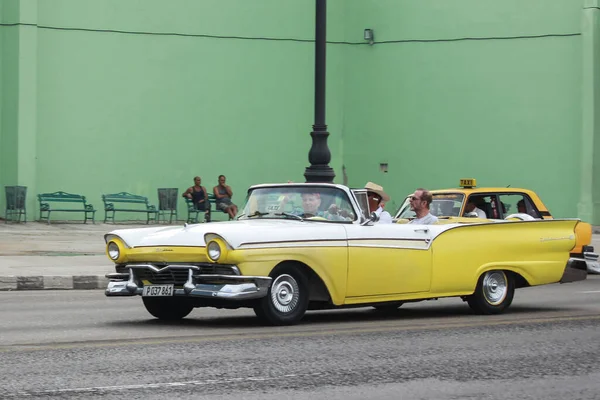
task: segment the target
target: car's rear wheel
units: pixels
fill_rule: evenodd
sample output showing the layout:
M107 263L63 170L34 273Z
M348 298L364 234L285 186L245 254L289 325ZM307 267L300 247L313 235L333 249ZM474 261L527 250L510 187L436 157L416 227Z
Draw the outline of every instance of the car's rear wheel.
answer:
M194 307L188 300L188 299L172 297L143 297L143 303L148 312L155 317L162 320L179 320L187 316L192 311Z
M405 303L402 302L399 302L395 303L382 305L378 305L372 307L379 312L386 313L393 312L395 311Z
M467 296L467 301L470 307L479 314L497 314L502 312L509 307L513 300L515 287L514 279L511 273L500 270L495 270L486 272L480 276L476 289L473 295Z
M309 297L308 286L308 280L306 276L299 268L289 265L284 265L274 270L271 276L273 280L266 296L259 300L254 309L257 316L264 322L273 325L289 325L294 324L301 320L307 310Z

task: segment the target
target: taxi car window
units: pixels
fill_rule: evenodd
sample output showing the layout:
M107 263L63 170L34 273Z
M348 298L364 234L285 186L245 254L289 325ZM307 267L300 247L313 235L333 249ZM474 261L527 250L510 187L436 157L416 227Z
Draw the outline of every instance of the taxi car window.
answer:
M318 186L285 186L257 188L250 191L237 219L264 219L268 218L279 219L299 216L298 220L310 220L334 222L347 222L356 220L354 209L347 195L342 189Z
M539 212L529 197L523 193L507 193L505 194L499 194L499 199L504 208L503 213L503 218L511 214L520 213L524 213L529 215L535 218L542 218Z
M493 194L482 194L478 193L476 194L472 194L469 198L475 205L485 213L487 218L494 219L498 219L502 218L501 214L499 210L500 206L499 206L497 197Z
M430 212L434 215L439 217L442 216L459 216L465 196L461 193L440 193L438 194L433 194L433 199L430 208ZM396 218L414 218L415 214L411 209L410 211L409 197L407 197L396 215Z

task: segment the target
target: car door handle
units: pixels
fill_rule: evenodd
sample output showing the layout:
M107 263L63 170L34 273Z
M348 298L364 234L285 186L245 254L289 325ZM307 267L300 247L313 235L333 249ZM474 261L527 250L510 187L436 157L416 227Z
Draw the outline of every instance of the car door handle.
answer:
M427 228L419 228L414 230L415 232L419 232L428 233L429 229Z

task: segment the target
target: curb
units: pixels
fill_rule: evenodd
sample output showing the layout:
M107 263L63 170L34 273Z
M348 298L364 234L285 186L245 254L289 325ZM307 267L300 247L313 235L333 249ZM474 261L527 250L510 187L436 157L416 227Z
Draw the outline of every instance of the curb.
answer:
M99 289L106 289L109 280L104 276L98 275L85 275L81 276L61 275L46 275L42 276L0 276L0 291L31 290L76 290Z

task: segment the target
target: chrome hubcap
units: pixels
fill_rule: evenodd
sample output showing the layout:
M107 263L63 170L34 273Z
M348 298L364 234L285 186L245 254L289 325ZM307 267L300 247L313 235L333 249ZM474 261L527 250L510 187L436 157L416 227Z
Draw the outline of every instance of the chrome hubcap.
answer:
M503 302L506 297L508 292L506 275L501 271L494 271L486 273L483 280L483 294L487 302L492 305L497 305Z
M290 275L285 274L277 277L274 281L271 288L271 299L272 303L277 310L278 311L284 313L288 313L294 310L299 300L299 287L297 281Z

